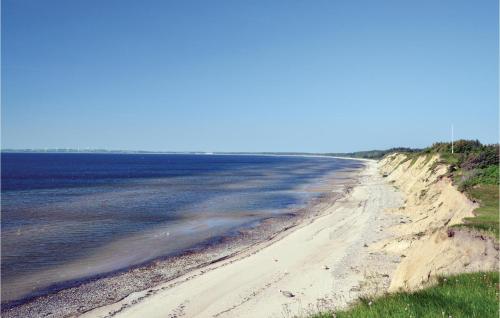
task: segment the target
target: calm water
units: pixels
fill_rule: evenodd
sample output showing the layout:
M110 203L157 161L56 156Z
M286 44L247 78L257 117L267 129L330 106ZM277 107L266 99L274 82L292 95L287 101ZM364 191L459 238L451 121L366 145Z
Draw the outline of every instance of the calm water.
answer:
M320 191L309 191L339 170L359 167L360 163L354 161L312 157L200 155L82 154L20 154L4 153L2 157L2 223L2 302L18 299L56 283L78 279L121 269L156 258L185 250L217 236L226 235L243 226L248 226L271 216L291 212L303 206Z

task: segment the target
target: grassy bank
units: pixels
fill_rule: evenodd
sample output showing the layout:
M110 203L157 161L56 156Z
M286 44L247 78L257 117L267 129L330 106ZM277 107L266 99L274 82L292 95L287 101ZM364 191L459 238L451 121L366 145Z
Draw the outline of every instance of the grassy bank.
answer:
M483 318L498 317L499 313L498 303L499 299L499 274L495 272L484 273L463 274L439 279L439 283L432 287L412 293L396 293L374 299L363 299L349 310L332 313L323 313L312 316L314 318L338 318L349 317L356 318L389 317L479 317Z
M479 203L480 207L474 211L476 217L464 219L464 224L458 225L458 227L466 227L481 231L496 238L498 241L499 235L499 215L498 211L499 207L499 145L483 145L479 141L467 140L460 140L454 143L453 154L451 143L437 143L419 153L424 155L440 154L440 162L449 165L449 175L457 189L463 192L471 199Z
M494 236L498 241L499 237L499 185L481 184L469 190L468 191L468 195L472 198L480 203L480 207L474 211L476 217L470 218L465 218L464 223L455 227L467 227L475 229Z

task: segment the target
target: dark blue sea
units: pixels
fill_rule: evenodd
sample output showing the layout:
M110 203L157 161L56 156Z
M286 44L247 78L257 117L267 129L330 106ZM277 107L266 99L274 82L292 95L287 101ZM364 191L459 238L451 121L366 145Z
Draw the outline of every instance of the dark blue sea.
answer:
M2 302L16 300L54 284L115 271L191 248L214 237L228 235L240 227L254 226L261 220L296 212L322 193L317 186L329 181L337 171L362 167L358 161L318 157L240 155L124 154L3 153L1 159L1 230L1 258Z

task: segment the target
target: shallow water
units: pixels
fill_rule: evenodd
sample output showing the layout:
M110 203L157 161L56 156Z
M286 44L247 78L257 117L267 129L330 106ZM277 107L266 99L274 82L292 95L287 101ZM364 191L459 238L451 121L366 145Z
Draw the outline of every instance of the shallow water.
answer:
M12 301L42 290L53 284L119 270L163 256L181 252L219 236L231 235L241 227L254 226L260 220L296 211L321 194L321 184L330 181L333 173L345 169L359 168L361 164L357 161L315 157L212 155L104 154L23 154L3 153L2 161L2 302Z

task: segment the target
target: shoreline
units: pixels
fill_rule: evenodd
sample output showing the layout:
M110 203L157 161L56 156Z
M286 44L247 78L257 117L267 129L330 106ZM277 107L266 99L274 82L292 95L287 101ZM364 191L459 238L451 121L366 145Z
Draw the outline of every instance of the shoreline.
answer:
M373 161L376 159L370 159L357 157L341 156L333 156L324 154L304 153L292 154L294 153L270 153L248 152L250 153L242 152L237 152L233 153L229 152L187 152L161 152L121 151L105 151L101 152L97 151L39 151L37 150L33 151L11 150L4 151L0 149L0 153L10 153L17 154L21 153L44 154L115 154L138 155L188 155L211 156L270 156L293 157L312 157L340 159L349 160L369 161Z
M379 288L387 289L395 268L400 261L399 256L389 255L369 246L391 235L385 229L398 224L398 216L385 213L387 208L398 208L401 203L401 196L383 180L378 172L377 163L372 161L361 170L357 184L344 196L315 216L303 219L289 231L283 231L268 240L202 268L188 272L168 282L134 293L112 304L86 312L82 317L208 317L276 317L300 315L345 305L367 291L379 292ZM285 297L280 290L290 291L294 297ZM297 253L297 248L304 252Z
M27 297L23 299L2 304L2 316L7 317L36 317L40 316L61 317L69 315L79 315L93 309L111 304L124 298L131 293L150 288L177 278L185 273L199 269L235 256L269 240L301 224L304 220L316 216L346 194L353 185L357 183L360 172L364 168L334 172L328 183L329 187L341 188L341 192L324 191L319 197L314 199L306 206L293 213L270 217L259 221L259 226L236 230L238 234L213 238L217 243L203 242L177 255L165 256L120 270L109 273L104 273L87 278L53 285L45 289L49 294ZM340 185L334 183L336 177L344 181Z

